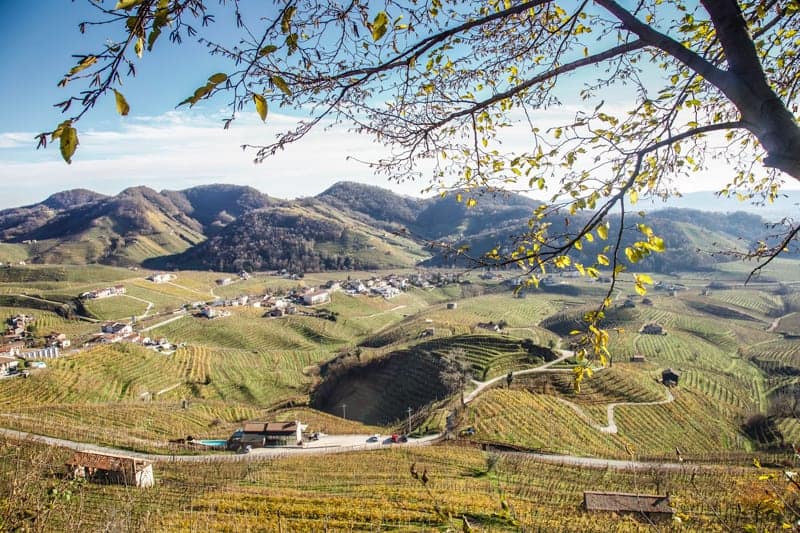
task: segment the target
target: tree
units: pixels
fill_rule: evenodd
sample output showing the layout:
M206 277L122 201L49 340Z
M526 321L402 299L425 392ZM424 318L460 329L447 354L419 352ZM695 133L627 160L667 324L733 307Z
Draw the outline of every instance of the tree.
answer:
M615 277L629 265L663 249L665 243L646 223L635 224L642 236L630 245L622 245L622 230L631 225L629 210L639 197L675 195L674 179L704 169L712 158L724 158L738 169L721 194L774 199L784 178L800 179L800 128L798 120L798 0L702 0L698 2L641 0L629 8L613 0L577 1L562 5L552 0L430 0L341 1L291 0L257 13L246 13L236 1L216 7L206 0L119 0L113 10L97 2L98 19L85 24L117 24L120 38L82 55L60 83L89 82L86 91L56 104L66 113L76 104L78 111L52 131L39 135L39 144L58 139L63 157L69 162L78 144L76 124L103 97L112 93L119 113L127 114L131 108L120 90L123 69L134 75L137 59L168 37L173 44L197 35L211 53L231 60L228 72L213 73L180 104L192 106L205 98L226 97L231 113L222 125L226 128L248 107L266 121L269 106L291 107L308 115L267 146L246 146L259 162L318 127L343 122L387 145L389 156L370 163L375 170L398 180L427 178L428 189L453 194L471 208L482 195L545 188L553 199L532 212L528 226L513 240L474 260L493 265L516 264L529 271L531 285L549 268L572 268L596 278L604 267ZM591 325L580 352L606 359L604 332L597 326L609 299L586 318ZM750 253L767 263L794 240L800 224L787 220L777 241L761 243ZM220 14L233 20L242 37L236 44L208 41L201 32ZM575 264L568 252L596 240L609 242L590 264ZM587 208L593 211L561 232L552 230L553 217L564 218ZM527 147L513 150L503 148L508 132L524 133ZM643 293L649 277L634 274L635 287ZM610 93L628 102L624 108L607 102ZM607 217L614 209L620 222L611 228ZM548 119L555 109L572 116Z
M464 390L468 382L472 376L472 367L466 360L466 352L461 348L453 348L446 354L441 357L441 363L439 373L439 378L451 394L456 392L460 392L461 402L461 406L465 405Z

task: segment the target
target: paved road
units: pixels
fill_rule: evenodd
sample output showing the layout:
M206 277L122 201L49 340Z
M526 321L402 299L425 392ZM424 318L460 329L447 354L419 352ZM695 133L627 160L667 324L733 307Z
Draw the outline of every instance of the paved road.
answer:
M308 443L302 447L255 448L248 454L211 454L191 455L155 454L136 452L109 447L32 434L19 431L0 428L0 434L15 439L32 441L79 451L90 451L113 454L119 454L159 462L200 462L219 461L223 462L287 457L303 455L319 455L357 451L372 451L392 447L408 447L429 445L441 439L441 435L432 435L417 439L410 439L405 443L392 443L387 436L374 443L367 442L371 435L330 435Z
M186 312L182 312L182 314L177 315L153 325L147 327L142 329L141 332L146 332L175 321L187 316Z

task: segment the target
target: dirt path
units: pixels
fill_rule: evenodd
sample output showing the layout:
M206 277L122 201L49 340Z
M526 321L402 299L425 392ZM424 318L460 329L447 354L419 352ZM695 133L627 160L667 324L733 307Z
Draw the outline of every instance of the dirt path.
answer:
M602 426L594 422L577 404L561 398L557 398L558 401L574 410L580 417L592 427L600 432L612 434L618 434L618 429L615 420L615 408L621 406L648 406L668 404L674 401L674 397L670 390L666 388L667 398L663 400L650 402L618 402L607 405L607 425Z
M145 311L142 315L137 316L137 319L142 319L147 317L150 311L154 306L152 302L138 297L126 294L120 295L125 297L142 302L147 304Z
M352 317L352 319L357 319L372 318L378 316L396 311L408 307L405 305L400 305L391 309L383 311L369 315L362 316Z
M183 318L188 315L184 312L180 314L169 318L156 324L152 325L142 329L141 332L147 332L154 329Z
M550 371L550 372L560 370L558 369L551 369L551 367L573 356L575 353L565 350L560 350L562 354L559 358L539 366L535 368L512 372L514 376L524 375ZM507 378L504 374L484 382L473 380L471 382L478 386L464 398L464 403L468 403L472 401L487 388ZM571 372L570 368L565 371Z

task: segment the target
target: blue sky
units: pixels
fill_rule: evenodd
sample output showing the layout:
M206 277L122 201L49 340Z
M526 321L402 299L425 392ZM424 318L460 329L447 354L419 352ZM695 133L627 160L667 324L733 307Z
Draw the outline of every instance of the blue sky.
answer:
M72 93L56 86L57 82L75 62L72 54L89 52L111 35L111 27L90 26L84 36L78 32L78 23L96 14L86 0L0 0L0 31L6 44L0 62L0 209L40 201L56 191L81 187L112 195L129 186L145 185L158 189L179 189L205 183L221 182L251 185L273 196L288 198L317 194L335 182L346 179L388 187L400 193L416 195L427 183L389 183L352 159L375 160L387 152L367 137L348 133L343 126L319 131L258 166L252 163L252 156L239 149L242 143L268 143L280 129L291 128L297 118L271 111L268 123L263 125L252 110L246 110L227 132L221 128L225 99L204 101L191 109L174 107L212 74L230 67L207 54L202 46L188 38L182 46L170 46L164 36L154 49L137 62L137 77L124 79L123 91L132 109L128 117L117 116L112 95L103 100L79 124L80 146L71 166L64 164L56 147L36 151L34 134L51 130L64 118L52 105ZM710 169L711 180L696 180L683 184L684 190L697 190L697 182L721 188L731 173L723 166ZM214 26L214 36L224 39L233 26L230 13L221 11ZM525 146L527 138L523 132L508 132L505 147ZM574 108L552 112L543 124L572 116ZM244 0L244 4L273 10L275 4L261 0Z

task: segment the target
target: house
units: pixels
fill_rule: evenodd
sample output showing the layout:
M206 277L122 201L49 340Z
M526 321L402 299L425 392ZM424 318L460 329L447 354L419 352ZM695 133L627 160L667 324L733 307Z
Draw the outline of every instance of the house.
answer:
M58 346L53 346L49 347L36 349L30 349L22 351L18 356L26 360L35 359L46 359L57 358L61 355Z
M154 477L152 463L146 460L128 456L86 451L77 451L66 464L68 475L76 479L85 479L93 482L125 485L145 488L154 486Z
M303 437L303 431L308 427L298 421L286 422L267 422L253 421L247 423L240 429L235 432L228 441L228 449L237 449L243 446L259 447L276 446L286 446L301 445Z
M644 355L640 354L635 354L631 356L630 361L634 363L644 363L646 362L646 358Z
M584 491L584 508L589 512L610 512L627 515L648 523L655 522L671 521L676 510L670 507L669 495L650 495L614 492L604 492Z
M173 274L167 273L156 273L158 274L153 274L147 277L146 279L154 283L159 284L169 282L177 277Z
M240 271L238 275L240 279L245 280L246 280L250 279L250 275L247 271L243 270L241 271Z
M120 322L108 322L110 323L103 324L101 330L102 333L101 338L101 342L112 343L121 341L123 339L130 337L133 333L133 329L131 325Z
M457 309L457 303L455 302L450 302L446 304L446 308L449 310L453 310Z
M233 281L231 278L228 277L224 278L216 279L215 282L217 285L222 286L230 285Z
M48 347L52 347L67 348L71 345L71 341L67 338L66 334L55 332L53 332L46 337L46 342Z
M18 366L18 362L16 358L17 357L1 355L0 358L0 375L9 374L15 373Z
M25 343L20 341L19 342L15 342L3 344L0 345L0 356L9 356L13 357L18 356L25 347Z
M80 299L97 299L120 295L124 295L126 292L126 288L121 285L116 285L116 286L97 289L80 294Z
M680 376L680 372L677 371L671 368L668 368L662 372L662 383L666 386L677 386L679 381Z
M313 291L306 292L303 296L303 303L308 306L326 303L330 301L330 292L326 290L311 290Z
M211 319L215 318L217 316L217 312L213 307L209 306L206 305L201 308L200 315L205 317Z
M654 323L647 323L640 329L639 333L653 335L666 335L666 333L661 325L653 322Z

